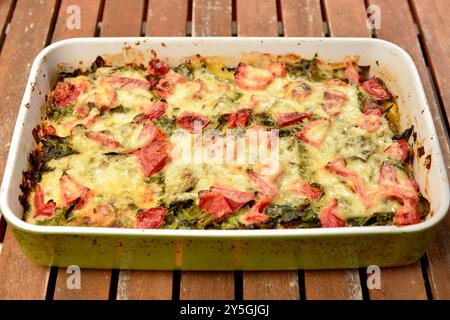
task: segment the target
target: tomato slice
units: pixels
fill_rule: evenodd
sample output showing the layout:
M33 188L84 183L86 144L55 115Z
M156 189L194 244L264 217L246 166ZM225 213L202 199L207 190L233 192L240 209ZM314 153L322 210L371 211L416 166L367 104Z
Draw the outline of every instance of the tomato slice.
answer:
M345 221L340 218L338 212L338 203L337 199L331 199L327 206L322 209L319 216L320 222L321 227L326 228L345 227L346 225Z
M322 143L325 139L330 125L330 121L326 119L322 119L313 121L306 124L299 133L295 134L297 138L305 143L317 148L319 148Z
M81 91L77 89L77 87L73 84L63 82L59 82L52 93L53 100L56 106L59 107L63 107L70 104L75 101L81 92Z
M278 113L276 119L278 126L282 127L291 125L301 121L302 120L306 118L309 119L312 115L312 113L308 112L288 112L286 113Z
M312 201L314 201L318 200L323 196L323 192L318 188L314 187L307 183L302 181L301 181L297 183L296 183L291 190L295 193L297 193L308 198Z
M74 112L76 115L82 118L84 118L88 116L89 114L89 110L88 108L84 106L76 105Z
M375 132L379 128L382 116L381 111L380 109L373 109L365 112L363 117L359 123L358 126L363 129L367 130L369 132Z
M169 97L174 91L176 87L177 84L186 82L186 77L180 74L179 74L172 70L169 70L164 76L163 78L159 80L158 84L156 86L156 91L155 91L160 97L165 98Z
M344 72L344 77L349 80L350 83L359 84L359 80L360 78L357 70L353 62L349 62L348 61L347 66Z
M245 109L241 109L234 113L228 115L228 118L227 127L230 128L242 127L243 128L246 126L251 113L251 109L247 108L243 108Z
M63 173L59 180L62 197L65 207L69 207L70 205L76 201L78 201L74 209L82 209L85 205L92 194L89 188L85 187L80 184L67 174Z
M166 208L151 208L149 209L143 210L139 210L136 217L136 228L147 229L158 229L164 221L165 217L166 212L167 213L168 209Z
M147 81L142 80L129 77L125 77L111 76L106 79L107 83L111 85L113 87L117 89L120 89L125 87L133 89L136 88L150 89L150 83Z
M266 207L270 204L271 200L271 198L264 196L252 206L252 207L245 215L241 220L243 223L248 224L258 224L266 222L268 220L268 216L267 215L263 213Z
M329 115L334 116L340 114L342 111L342 107L346 99L346 95L344 93L337 91L333 92L329 91L325 91L324 94L324 104L323 106L325 110Z
M56 208L56 204L53 200L49 200L46 204L44 201L44 191L41 185L37 184L34 196L34 217L43 216L50 217L54 216Z
M362 83L362 88L365 92L379 100L385 100L390 98L391 97L384 87L378 80L374 75L373 77L366 81Z
M245 204L254 199L255 196L254 193L241 191L228 187L218 184L214 184L210 191L216 191L222 194L227 201L230 207L234 212L241 208Z
M162 76L169 72L170 69L167 63L157 58L155 59L150 60L147 68L146 73L149 74L158 76Z
M402 139L393 143L393 144L384 150L384 152L391 156L393 158L399 161L406 161L409 156L410 152L410 149L408 144L406 140Z
M274 199L277 195L278 191L275 185L274 185L270 182L267 181L263 178L250 169L246 171L250 178L255 184L257 188L258 192L259 192L265 196L270 199Z
M267 70L253 67L245 63L240 62L235 72L234 76L237 84L239 88L246 90L263 90L273 81L273 76L271 72Z
M147 144L155 140L163 140L167 139L167 135L163 132L162 132L160 128L152 124L146 124L142 129L139 135L138 139L145 144Z
M103 147L110 148L117 148L122 147L120 143L114 139L111 132L107 130L103 130L105 131L95 132L86 132L85 134L87 138L97 143Z
M158 119L165 114L168 106L166 102L160 102L154 102L147 106L143 107L144 111L144 112L138 115L134 118L134 122L139 123L144 122L148 120L156 120Z
M283 63L271 63L270 65L269 63L268 69L273 75L273 76L282 78L286 77L287 73L287 69L285 64Z
M218 191L206 191L199 194L199 207L206 211L214 216L217 221L223 218L233 212L233 210L230 206L228 202L222 193Z
M171 146L170 142L162 140L155 140L150 143L146 144L143 148L135 150L130 153L132 155L137 156L140 164L141 169L145 177L149 177L163 169L165 165L169 162L170 158L169 154Z
M199 130L204 128L210 123L210 119L207 118L207 117L197 113L191 112L185 112L180 115L176 121L178 127L182 128L189 131L194 132L195 129L199 129Z

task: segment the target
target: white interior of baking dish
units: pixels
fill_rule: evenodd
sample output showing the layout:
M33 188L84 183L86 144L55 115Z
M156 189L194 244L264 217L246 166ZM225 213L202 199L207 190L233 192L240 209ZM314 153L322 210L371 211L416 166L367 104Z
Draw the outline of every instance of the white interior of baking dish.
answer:
M412 59L404 50L393 44L382 40L359 38L79 38L58 42L44 49L36 58L31 71L16 125L1 189L1 207L4 215L8 221L16 226L30 231L48 233L131 234L140 234L145 233L173 235L188 234L192 236L209 235L231 236L238 235L262 236L272 234L287 235L341 234L420 231L437 223L445 216L449 203L449 189L447 175L432 118L418 73ZM425 147L425 155L420 158L416 156L414 162L414 174L422 192L430 201L432 214L427 221L413 226L400 227L391 226L323 229L265 230L149 230L106 228L37 226L22 222L23 210L18 200L23 170L28 167L28 155L35 147L32 130L41 120L41 106L58 70L62 68L72 69L89 67L98 55L122 53L125 48L135 48L141 50L148 58L152 49L156 51L159 57L168 59L169 63L174 64L180 62L183 58L197 54L225 56L237 61L242 52L254 51L281 54L293 53L309 59L317 53L321 59L329 61L340 61L346 56L360 55L360 65L371 65L370 72L383 79L393 94L399 97L398 102L401 114L401 130L414 124L417 134L417 143ZM424 161L427 155L431 155L431 170L425 168Z

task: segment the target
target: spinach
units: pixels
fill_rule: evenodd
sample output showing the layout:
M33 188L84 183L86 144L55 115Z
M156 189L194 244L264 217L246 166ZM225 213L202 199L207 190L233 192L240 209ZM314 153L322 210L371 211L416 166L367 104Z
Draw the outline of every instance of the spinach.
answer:
M187 200L183 201L178 201L171 203L168 207L168 211L166 214L165 223L165 228L172 229L204 229L213 222L214 218L211 214L207 213L197 206L193 200Z
M152 184L152 183L157 184L164 184L165 180L165 176L161 173L160 174L150 177L149 177L145 179L145 183Z
M63 118L74 113L74 105L71 105L63 107L56 107L52 99L51 99L46 102L45 107L46 113L48 118L54 120L58 122Z
M50 136L50 137L42 141L43 147L43 159L45 163L53 159L60 159L67 156L78 153L70 145L70 138L68 137Z
M369 217L364 217L350 218L346 220L347 225L352 226L375 226L392 225L393 223L394 213L392 212L375 212Z
M118 106L109 110L110 113L126 113L130 110L127 108L126 108L122 105L118 105Z
M265 209L264 213L269 216L269 220L268 224L274 226L281 225L285 227L308 228L315 228L320 227L320 222L317 207L311 203L306 204L297 206L283 205L271 205Z
M172 69L176 72L185 76L188 80L192 81L194 79L193 68L190 62L185 62L187 63L183 63Z
M276 123L273 119L272 120L269 114L265 112L262 113L254 114L251 116L251 118L250 122L253 123L261 125L265 127L273 127L277 124Z
M164 130L164 132L168 134L170 136L175 129L176 127L176 122L175 120L170 118L165 115L156 120L155 123L157 125Z

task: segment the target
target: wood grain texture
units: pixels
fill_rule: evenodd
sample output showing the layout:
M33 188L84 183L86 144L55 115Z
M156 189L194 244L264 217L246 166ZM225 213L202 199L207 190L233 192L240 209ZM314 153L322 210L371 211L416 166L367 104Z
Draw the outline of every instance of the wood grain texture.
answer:
M128 271L124 270L120 272L117 291L117 300L139 300L143 299L147 300L170 300L172 297L172 291L173 271Z
M426 300L427 298L426 290L419 263L416 263L409 266L393 268L381 268L381 284L380 289L369 289L369 293L370 299L377 300L406 300L404 299L413 300Z
M62 0L53 36L53 41L63 40L64 39L78 37L91 37L95 35L96 27L101 1L99 0ZM76 7L79 7L80 17L80 29L74 28L71 22L72 17L76 12Z
M363 300L362 292L358 270L315 270L313 271L305 271L305 288L306 292L305 295L307 300Z
M192 36L227 36L231 35L232 9L232 0L193 0Z
M144 6L144 0L132 0L128 1L118 0L105 0L101 31L101 36L105 37L136 36L140 36L141 30Z
M180 300L230 300L234 299L234 272L208 272L198 271L196 272L182 272L181 276L180 291Z
M243 300L296 300L300 299L300 295L298 281L298 275L297 271L260 271L256 272L249 271L244 272L243 281Z
M237 32L238 36L278 36L277 15L276 0L236 0L237 26Z
M20 247L11 231L7 229L0 256L0 300L14 300L25 299L42 300L46 298L48 280L51 268L37 265L28 260L22 253Z
M450 15L450 9L449 2L445 0L414 0L412 2L414 10L418 19L418 24L425 41L425 49L430 59L430 64L437 88L442 99L448 123L450 115L450 80L448 76L450 69L450 24L448 20Z
M446 136L442 118L439 111L439 107L434 96L431 82L417 35L412 14L409 7L407 0L398 1L390 0L370 0L370 4L379 5L382 13L382 20L381 29L376 31L376 36L395 43L405 49L412 57L419 71L433 118L438 138L441 145L442 154L447 165L447 173L450 174L450 151ZM447 216L439 230L435 239L428 248L428 258L429 262L428 271L432 291L434 299L450 299L450 274L449 270L450 262L450 216ZM423 296L423 289L421 288L421 292L415 292L415 296ZM418 287L414 286L410 289L416 291ZM435 7L431 4L427 8L432 9Z
M67 282L72 274L67 272L67 268L59 268L58 271L54 295L53 300L107 300L109 297L109 292L111 280L111 270L82 269L80 273L81 277L80 279L81 283L80 289L69 289Z
M321 10L320 0L281 0L281 12L283 24L283 31L285 37L320 36L323 36L323 26Z
M367 15L364 0L325 0L324 3L326 15L331 36L342 37L366 37L370 36L370 32L367 26Z
M2 177L13 128L33 59L45 44L48 35L55 6L55 0L41 1L24 0L17 3L10 23L10 27L2 49L0 64L0 94L2 101L0 108L0 116L2 120L0 124L0 176ZM9 230L7 230L0 257L0 298L7 299L45 299L47 284L50 268L35 265L23 256L18 244Z
M187 32L188 0L174 0L170 1L149 1L146 28L146 36L186 36Z

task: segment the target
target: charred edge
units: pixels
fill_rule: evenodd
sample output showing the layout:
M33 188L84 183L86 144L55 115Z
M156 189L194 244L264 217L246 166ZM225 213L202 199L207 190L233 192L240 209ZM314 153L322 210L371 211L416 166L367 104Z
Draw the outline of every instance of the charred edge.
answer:
M297 272L298 276L299 292L299 296L301 301L306 301L307 297L306 296L305 275L305 274L304 270L298 270Z
M112 269L111 274L111 278L109 292L109 300L116 300L117 296L118 283L119 279L119 275L120 271L117 269Z
M6 38L6 32L9 25L11 21L13 14L17 1L17 0L12 1L12 2L6 17L3 27L0 31L0 53L2 49L4 42Z
M364 268L359 268L358 271L360 280L360 284L362 295L362 299L365 300L370 300L369 289L368 291L367 282L367 275L366 271L368 271Z
M54 266L50 268L50 270L47 288L45 300L53 300L55 291L57 278L58 272L58 267L54 267Z
M235 300L240 301L244 300L243 299L243 272L241 271L235 271L234 274L234 284L235 284L234 288L234 292Z
M49 27L48 32L45 43L45 46L48 46L52 41L54 34L54 32L61 5L61 0L57 0L55 6L53 13L51 18Z
M427 298L428 300L432 300L433 298L432 290L431 287L429 279L428 272L429 261L426 252L420 259L420 265L424 282Z
M173 272L172 291L172 300L178 301L179 299L180 301L180 290L181 276L181 272L178 270L174 270Z

